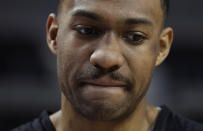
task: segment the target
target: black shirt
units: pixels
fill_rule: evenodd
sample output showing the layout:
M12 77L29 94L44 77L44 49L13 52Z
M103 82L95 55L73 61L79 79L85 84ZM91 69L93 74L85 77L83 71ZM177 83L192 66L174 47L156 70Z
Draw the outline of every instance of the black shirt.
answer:
M182 116L178 115L174 113L169 109L165 106L161 106L161 110L158 116L153 129L152 131L203 131L203 125L200 124L186 118ZM30 122L15 129L11 130L12 131L55 131L54 127L51 122L49 118L50 113L49 113L45 111L45 112L42 113L39 118L37 118L31 122Z

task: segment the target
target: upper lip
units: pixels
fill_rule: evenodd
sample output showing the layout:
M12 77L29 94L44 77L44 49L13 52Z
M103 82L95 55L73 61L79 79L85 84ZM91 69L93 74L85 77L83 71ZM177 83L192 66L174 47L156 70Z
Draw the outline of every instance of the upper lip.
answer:
M112 87L121 87L126 86L126 83L121 81L116 81L108 78L102 77L103 78L95 79L84 80L83 83L88 84L96 85L97 86Z

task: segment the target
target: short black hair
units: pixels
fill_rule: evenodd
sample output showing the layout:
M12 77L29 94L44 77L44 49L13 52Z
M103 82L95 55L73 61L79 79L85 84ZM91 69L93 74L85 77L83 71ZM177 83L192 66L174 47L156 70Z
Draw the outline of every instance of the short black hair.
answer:
M167 18L169 10L169 0L161 0L161 6L163 10L164 16L166 18Z
M161 0L161 6L163 10L164 18L165 20L167 18L169 10L169 0ZM58 11L59 13L61 8L61 4L62 4L64 0L58 0L59 2L58 7Z

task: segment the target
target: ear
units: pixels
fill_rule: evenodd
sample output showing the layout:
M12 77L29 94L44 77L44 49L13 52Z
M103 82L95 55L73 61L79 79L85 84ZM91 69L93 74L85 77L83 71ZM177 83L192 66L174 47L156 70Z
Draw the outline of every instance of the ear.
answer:
M46 34L48 47L49 47L52 53L56 55L57 53L57 41L56 41L58 30L58 24L57 19L55 14L51 13L48 18L47 20L46 29Z
M167 57L170 51L170 49L172 44L173 38L173 29L169 27L168 27L164 29L163 29L160 36L159 46L159 50L156 62L156 66L160 65Z

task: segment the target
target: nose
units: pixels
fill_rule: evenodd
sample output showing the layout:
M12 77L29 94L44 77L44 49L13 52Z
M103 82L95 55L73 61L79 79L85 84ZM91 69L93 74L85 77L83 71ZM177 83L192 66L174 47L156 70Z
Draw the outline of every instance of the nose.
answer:
M120 52L115 50L112 50L108 48L101 48L103 49L99 49L92 53L92 55L90 57L90 63L97 67L101 68L108 71L112 71L111 72L118 69L123 65L124 61L124 60Z

